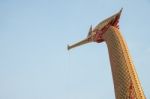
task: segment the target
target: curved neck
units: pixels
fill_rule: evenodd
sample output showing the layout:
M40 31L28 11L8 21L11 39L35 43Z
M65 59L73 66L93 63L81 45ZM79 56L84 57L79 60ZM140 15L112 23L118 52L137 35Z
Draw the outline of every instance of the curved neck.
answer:
M116 28L114 27L110 27L107 31L103 36L103 38L106 42L108 48L110 60L112 73L114 85L116 99L145 99L145 97L140 83L135 69L130 57L127 46L122 36L121 35L120 31Z

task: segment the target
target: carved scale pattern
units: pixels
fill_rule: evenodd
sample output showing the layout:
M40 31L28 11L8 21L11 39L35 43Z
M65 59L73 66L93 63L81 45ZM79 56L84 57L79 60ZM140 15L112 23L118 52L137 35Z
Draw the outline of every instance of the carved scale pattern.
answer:
M103 38L104 42L105 40L108 48L110 60L112 73L114 85L116 99L146 99L143 91L139 80L134 66L131 59L127 46L119 30L119 29L116 28L112 26L104 33Z

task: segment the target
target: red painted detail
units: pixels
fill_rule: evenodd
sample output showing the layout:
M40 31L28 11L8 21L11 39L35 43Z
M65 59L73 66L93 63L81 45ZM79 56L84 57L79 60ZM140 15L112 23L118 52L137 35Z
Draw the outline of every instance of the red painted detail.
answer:
M114 20L111 21L107 24L101 29L97 29L92 32L96 32L96 35L94 37L94 41L98 43L103 42L101 41L105 41L102 39L102 35L108 30L110 26L113 26L119 29L119 25L118 24L120 16L121 15L117 15Z
M105 41L102 39L102 36L108 29L111 25L110 23L112 22L109 23L106 25L101 29L100 30L98 29L95 30L96 34L94 40L95 41L98 43L103 42L101 41Z
M129 99L134 99L134 97L133 92L134 91L133 87L134 89L132 81L129 87Z

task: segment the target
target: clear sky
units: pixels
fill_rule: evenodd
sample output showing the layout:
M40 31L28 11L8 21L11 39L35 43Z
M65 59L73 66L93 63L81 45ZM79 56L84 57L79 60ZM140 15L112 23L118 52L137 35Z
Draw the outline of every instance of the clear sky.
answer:
M66 48L67 44L73 43L86 37L89 28L91 24L94 26L102 20L111 15L119 11L123 7L123 11L120 22L120 29L127 43L141 82L147 99L150 98L150 49L150 0L0 0L0 99L115 99L114 94L112 78L108 54L107 48L105 43L98 44L94 43L88 44L72 50L68 52Z

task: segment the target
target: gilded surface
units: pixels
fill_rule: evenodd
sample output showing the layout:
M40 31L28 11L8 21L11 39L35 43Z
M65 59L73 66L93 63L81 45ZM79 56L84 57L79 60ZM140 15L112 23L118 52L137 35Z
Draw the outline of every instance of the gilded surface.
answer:
M120 32L117 28L113 27L111 27L106 31L108 32L104 33L103 38L106 42L108 47L109 54L111 66L113 79L115 92L116 99L145 99L145 97L140 83L135 69L129 54L127 46Z

